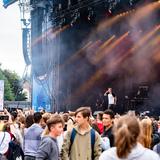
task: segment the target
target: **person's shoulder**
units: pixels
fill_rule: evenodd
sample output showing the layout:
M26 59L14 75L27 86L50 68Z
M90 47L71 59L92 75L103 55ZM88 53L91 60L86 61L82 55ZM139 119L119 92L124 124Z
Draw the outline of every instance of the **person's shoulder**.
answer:
M151 160L160 160L160 156L155 152L150 149L148 149L146 148L145 156Z
M153 151L157 153L160 153L160 143L157 144L153 147Z
M25 133L26 134L30 134L30 132L32 132L37 129L33 126L35 125L33 124L29 127L28 127Z
M94 130L95 134L96 137L100 137L100 135L96 130L92 128Z
M99 139L100 141L100 135L94 128L90 127L90 131L87 133L90 133L92 137L94 134L95 138L95 142L96 141Z
M111 148L103 152L100 157L99 160L108 160L117 159L116 152L116 148L114 147Z
M52 137L48 136L44 136L43 138L42 136L41 143L42 144L44 144L42 145L47 144L48 146L48 144L52 145L57 142L56 141L56 139L55 141Z
M47 135L48 136L43 136L42 139L42 141L48 141L46 142L52 141L52 138L51 137Z
M35 129L35 124L32 124L31 126L27 128L27 131L33 129L31 128Z
M41 134L42 133L44 129L40 126L42 125L36 124L35 124L30 127L32 127L32 131L33 129L37 134Z

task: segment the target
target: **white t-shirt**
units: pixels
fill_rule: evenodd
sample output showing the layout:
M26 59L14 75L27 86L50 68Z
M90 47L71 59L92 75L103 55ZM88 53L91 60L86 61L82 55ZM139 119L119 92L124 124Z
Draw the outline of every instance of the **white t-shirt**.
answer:
M115 104L114 98L112 94L110 92L108 95L108 104Z

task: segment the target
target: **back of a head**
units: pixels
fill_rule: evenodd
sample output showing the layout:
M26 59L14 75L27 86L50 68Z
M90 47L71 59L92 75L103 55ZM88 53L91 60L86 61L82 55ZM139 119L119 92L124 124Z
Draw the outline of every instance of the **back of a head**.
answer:
M69 111L69 115L70 117L74 117L75 116L75 112Z
M101 121L102 121L103 117L103 112L101 112L97 114L97 119Z
M65 113L64 112L63 117L64 121L67 122L69 117L69 114Z
M34 116L32 115L28 115L25 120L25 127L28 128L34 123Z
M47 122L47 121L51 116L51 114L46 112L46 113L43 114L42 117L45 123Z
M139 142L146 148L150 148L151 147L152 137L151 138L152 134L152 121L148 118L146 119L141 120L140 125L141 129L141 133L139 137Z
M42 114L39 112L35 112L34 115L34 121L35 123L39 123L42 118Z
M14 120L16 119L18 114L17 113L16 111L12 111L11 114L12 121L16 121Z
M116 121L116 122L114 126L115 145L117 148L117 156L120 158L127 158L127 157L131 151L133 147L137 144L137 139L140 133L140 128L139 123L136 117L134 116L125 115L121 117Z

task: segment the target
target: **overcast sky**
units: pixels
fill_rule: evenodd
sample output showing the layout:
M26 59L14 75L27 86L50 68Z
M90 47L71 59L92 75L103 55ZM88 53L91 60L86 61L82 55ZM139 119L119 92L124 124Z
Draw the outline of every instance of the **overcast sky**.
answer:
M23 58L22 47L22 34L20 18L20 14L19 7L17 3L13 4L6 9L3 7L2 0L0 2L0 63L2 64L2 68L9 69L16 72L17 73L21 76L23 75L23 72L25 67L25 63Z

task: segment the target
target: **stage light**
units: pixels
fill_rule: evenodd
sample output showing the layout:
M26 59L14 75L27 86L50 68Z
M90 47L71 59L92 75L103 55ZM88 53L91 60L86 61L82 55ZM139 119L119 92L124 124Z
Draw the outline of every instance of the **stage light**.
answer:
M90 21L93 17L94 13L91 7L89 7L88 10L89 14L88 12L88 20Z
M66 20L65 18L61 18L60 22L59 23L59 24L62 28L65 24Z
M129 3L132 7L133 4L133 1L135 0L130 0Z
M76 24L76 22L80 17L80 12L78 10L74 10L76 11L71 15L72 21L71 20L71 25L72 27L75 22Z
M112 13L111 9L110 8L108 11L111 15Z

